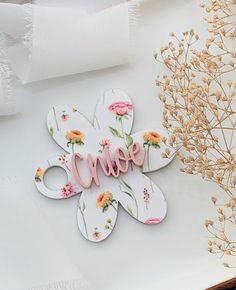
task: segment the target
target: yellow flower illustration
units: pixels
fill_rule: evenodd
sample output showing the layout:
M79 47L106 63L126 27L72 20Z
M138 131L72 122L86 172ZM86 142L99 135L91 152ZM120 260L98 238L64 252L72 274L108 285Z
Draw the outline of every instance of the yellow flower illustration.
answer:
M108 192L104 192L102 193L98 196L96 204L98 208L101 208L111 200L112 200L112 196L113 197L111 192L107 191Z
M68 140L67 144L68 148L71 143L72 147L72 151L74 152L74 146L75 144L80 145L84 145L84 142L83 142L85 138L85 136L83 132L79 130L71 130L66 133L66 139Z
M78 109L74 107L72 108L72 112L78 112Z
M147 159L148 171L150 168L150 164L149 155L150 147L153 147L157 149L160 148L161 143L163 142L163 138L158 132L154 131L148 131L144 133L143 138L145 142L143 143L143 147L147 147Z
M83 143L85 137L84 133L78 130L71 130L67 132L66 137L69 142L72 143L78 144L79 143Z
M42 181L42 177L44 173L43 169L42 168L38 168L36 171L35 176L35 181L37 182L41 182Z
M113 203L117 203L116 200L113 199L113 196L111 192L107 191L106 192L102 192L98 197L96 201L96 204L97 208L101 208L103 212L107 211L110 205L116 210L116 209L113 205Z
M158 132L154 131L148 131L147 133L146 131L143 137L144 140L146 145L148 145L152 146L157 147L159 148L163 140L163 138Z
M105 230L109 230L110 228L108 224L107 224L104 226Z
M106 220L106 224L104 226L105 230L112 230L113 228L112 222L111 218L107 218Z

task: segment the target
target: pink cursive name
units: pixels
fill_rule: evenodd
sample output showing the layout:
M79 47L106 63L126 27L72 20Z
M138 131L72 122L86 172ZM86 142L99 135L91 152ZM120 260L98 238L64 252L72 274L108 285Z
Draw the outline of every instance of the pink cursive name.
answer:
M77 167L76 162L78 160L84 160L84 158L81 154L77 153L73 154L71 161L71 166L72 172L75 178L80 185L84 188L88 188L92 185L93 181L98 186L100 186L100 183L98 175L97 168L98 164L99 164L103 172L106 176L112 176L116 178L122 173L126 173L129 168L129 163L132 162L137 166L141 167L144 163L146 155L146 149L140 147L139 143L135 142L129 147L129 151L122 147L116 148L114 155L114 159L111 158L109 149L107 148L104 149L104 159L100 156L94 157L90 154L87 155L87 159L90 175L87 181L82 180Z

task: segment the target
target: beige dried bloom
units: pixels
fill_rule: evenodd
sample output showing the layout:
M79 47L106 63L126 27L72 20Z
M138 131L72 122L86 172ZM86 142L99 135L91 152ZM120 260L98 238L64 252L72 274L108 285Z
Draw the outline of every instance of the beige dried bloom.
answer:
M211 198L211 199L214 204L216 204L217 199L214 197Z
M208 227L209 226L213 226L214 222L211 220L206 220L205 222L205 226Z
M236 0L210 0L201 5L207 14L205 20L209 26L209 35L205 41L205 47L201 50L197 49L196 42L200 39L198 33L191 29L184 32L180 38L173 32L170 33L171 41L160 49L160 57L155 57L158 62L164 64L168 71L166 75L159 77L156 83L160 90L160 99L164 106L163 119L163 125L169 132L169 139L166 143L172 147L177 146L178 156L183 165L182 172L189 174L199 175L204 179L216 183L225 195L225 202L218 203L215 197L210 198L217 208L218 222L214 222L210 219L205 221L205 225L212 238L208 245L208 251L212 253L219 253L232 256L236 256L236 236L234 235L236 223L236 107L236 84L235 80L236 62L235 40L236 36ZM163 159L168 157L168 152L162 152ZM224 267L230 267L225 262Z
M229 268L230 267L228 263L226 261L225 263L224 261L223 266Z

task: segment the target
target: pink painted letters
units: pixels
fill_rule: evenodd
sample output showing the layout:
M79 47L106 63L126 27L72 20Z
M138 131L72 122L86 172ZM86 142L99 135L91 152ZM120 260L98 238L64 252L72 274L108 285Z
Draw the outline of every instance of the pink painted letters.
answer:
M76 159L84 160L84 157L78 153L72 154L71 165L72 173L79 184L84 188L88 188L92 185L93 181L98 186L100 186L100 183L97 171L97 166L99 164L103 172L106 176L112 176L116 178L119 177L120 173L126 173L129 169L129 163L132 162L137 166L141 167L144 163L146 155L146 150L140 147L139 143L135 142L130 146L129 151L122 147L116 148L114 155L114 159L111 158L109 149L107 148L104 149L104 160L101 156L93 157L91 153L87 155L87 159L89 170L90 175L87 181L83 181L79 173L78 167L80 167L76 165Z

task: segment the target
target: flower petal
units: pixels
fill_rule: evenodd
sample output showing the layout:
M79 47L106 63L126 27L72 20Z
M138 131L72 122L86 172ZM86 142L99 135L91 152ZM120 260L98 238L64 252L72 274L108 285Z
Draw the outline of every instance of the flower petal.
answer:
M150 172L158 170L163 167L169 164L173 159L176 153L174 149L169 146L166 141L168 137L167 131L162 128L156 128L154 129L144 130L133 134L132 137L133 141L138 143L146 149L146 157L145 162L143 166L143 172ZM169 156L164 156L167 152Z
M46 161L42 166L38 167L35 173L35 184L40 193L46 196L47 197L54 199L66 199L80 193L83 189L84 188L80 187L74 178L72 173L71 172L70 164L71 156L73 155L61 155ZM54 167L57 167L62 168L66 172L68 180L67 181L64 186L60 188L54 189L49 188L45 183L44 177L46 173L49 169Z
M98 148L99 148L98 144L99 140L98 135L96 131L91 124L83 115L79 113L77 109L65 106L56 106L48 113L47 122L48 129L51 135L56 142L66 151L70 153L77 152L84 154L88 154L88 152L97 152Z
M116 143L116 146L124 146L128 140L132 127L133 119L133 106L130 97L126 93L121 90L117 89L113 89L104 93L99 102L96 109L94 122L94 126L97 130L102 132L103 138L108 138L114 140L113 143Z
M133 170L130 170L127 174L120 177L118 181L119 181L119 193L116 197L119 201L125 210L133 217L139 221L143 223L150 224L156 224L161 222L165 218L167 210L167 204L162 192L148 177L141 173L138 168L133 168Z
M117 201L113 199L108 202L106 207L105 203L103 208L101 203L97 204L97 200L99 196L103 192L110 192L113 197L113 192L109 186L109 190L106 186L102 186L98 188L100 189L94 187L83 192L80 198L79 203L78 216L77 214L79 228L83 236L87 239L93 242L99 242L105 239L110 235L114 228L116 221L117 217L118 205ZM107 199L103 200L107 202Z

